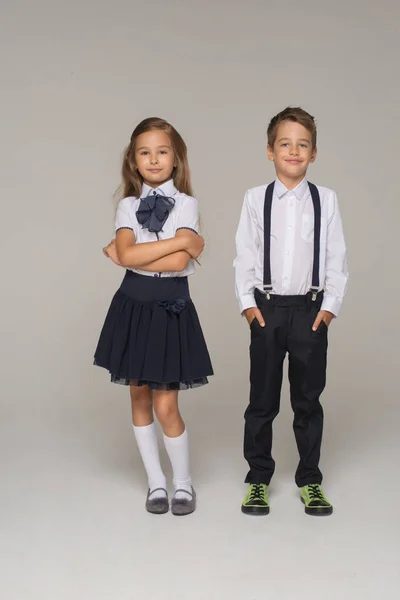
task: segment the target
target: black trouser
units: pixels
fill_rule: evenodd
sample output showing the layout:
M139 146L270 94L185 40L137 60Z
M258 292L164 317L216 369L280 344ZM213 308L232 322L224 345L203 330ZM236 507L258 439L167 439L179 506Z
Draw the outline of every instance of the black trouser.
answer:
M327 326L323 322L315 333L311 328L321 306L323 296L321 292L313 302L310 293L305 296L271 296L269 301L260 291L256 290L256 301L266 322L263 329L255 319L251 324L250 368L250 402L245 414L244 456L251 467L245 482L269 484L275 468L275 463L271 455L272 439L272 423L279 411L284 359L287 352L289 356L289 374L291 403L294 414L293 426L300 458L295 478L298 487L314 483L322 483L322 473L318 468L323 427L323 410L319 400L326 383L327 335Z

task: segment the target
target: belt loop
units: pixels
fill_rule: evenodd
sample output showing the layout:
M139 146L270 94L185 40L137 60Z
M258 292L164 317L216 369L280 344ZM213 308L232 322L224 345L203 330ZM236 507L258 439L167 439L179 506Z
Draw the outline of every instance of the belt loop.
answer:
M267 294L268 308L270 312L273 312L275 309L276 301L276 297L272 296L272 298L268 292Z
M313 299L312 293L310 291L307 295L306 299L307 311L310 312L311 310Z

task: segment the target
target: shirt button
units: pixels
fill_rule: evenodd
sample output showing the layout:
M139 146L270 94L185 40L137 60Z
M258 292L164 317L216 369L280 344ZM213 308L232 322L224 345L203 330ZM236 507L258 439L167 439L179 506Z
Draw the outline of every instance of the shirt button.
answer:
M154 274L155 279L156 278L159 277L159 274L155 273L157 274Z

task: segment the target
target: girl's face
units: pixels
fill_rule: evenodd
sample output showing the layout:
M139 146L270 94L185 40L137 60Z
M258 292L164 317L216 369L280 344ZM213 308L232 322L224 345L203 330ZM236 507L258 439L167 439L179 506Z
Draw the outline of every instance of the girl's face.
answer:
M279 125L277 132L276 140L272 149L269 145L267 150L269 159L274 162L278 178L285 184L288 182L298 183L305 177L309 164L315 161L317 150L312 148L312 137L310 132L302 125L296 122L289 121L285 121Z
M156 188L167 181L171 179L173 169L175 165L175 157L170 138L165 132L158 130L153 130L141 134L137 137L135 145L135 164L145 184L153 188Z

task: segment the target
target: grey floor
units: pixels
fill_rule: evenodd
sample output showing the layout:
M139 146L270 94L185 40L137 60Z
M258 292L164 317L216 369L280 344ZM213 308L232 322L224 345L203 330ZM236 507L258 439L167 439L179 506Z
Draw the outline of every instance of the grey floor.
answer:
M71 600L234 599L315 600L373 599L382 595L396 599L399 582L399 523L397 502L400 490L398 475L399 442L395 422L381 418L376 429L372 412L356 416L350 411L344 420L345 399L326 405L326 426L323 465L326 490L336 505L333 517L317 519L305 515L292 479L297 457L291 429L291 416L284 390L282 411L276 423L275 450L277 469L271 490L271 514L264 518L246 517L240 513L245 465L241 456L242 404L229 399L233 388L218 402L212 396L219 383L182 395L182 407L191 437L193 471L198 497L198 511L187 518L148 515L143 508L146 483L132 435L126 390L107 383L107 376L96 369L91 391L109 392L108 400L76 399L62 409L17 414L10 404L3 412L0 437L1 451L0 537L1 563L0 597L9 600Z

